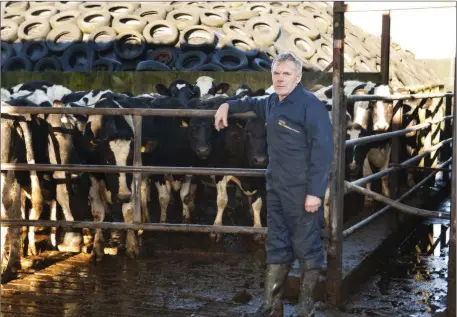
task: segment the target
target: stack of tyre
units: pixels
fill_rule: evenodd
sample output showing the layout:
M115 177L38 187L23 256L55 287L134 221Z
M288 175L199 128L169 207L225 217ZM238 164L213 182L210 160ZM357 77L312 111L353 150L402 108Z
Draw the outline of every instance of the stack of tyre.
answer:
M2 70L7 71L241 71L270 71L271 61L278 53L291 50L304 61L304 71L323 71L332 60L332 6L323 2L16 2L2 2L1 38ZM380 37L372 36L345 20L345 70L349 72L376 72L380 70ZM403 50L397 45L392 45L391 51L392 63L391 80L404 85L435 83L440 79L414 58L414 54Z

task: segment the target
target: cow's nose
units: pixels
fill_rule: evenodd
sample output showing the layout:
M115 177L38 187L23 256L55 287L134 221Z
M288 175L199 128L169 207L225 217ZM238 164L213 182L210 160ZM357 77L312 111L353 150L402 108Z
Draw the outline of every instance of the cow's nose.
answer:
M387 123L385 122L379 122L374 125L374 130L377 131L386 131L388 127Z
M255 163L260 165L266 163L267 159L267 157L265 156L254 156L254 161Z
M209 147L205 146L207 147L198 147L197 150L197 155L201 157L207 157L209 155L210 151Z
M352 162L349 166L350 170L353 171L357 171L358 167L358 165L354 162Z

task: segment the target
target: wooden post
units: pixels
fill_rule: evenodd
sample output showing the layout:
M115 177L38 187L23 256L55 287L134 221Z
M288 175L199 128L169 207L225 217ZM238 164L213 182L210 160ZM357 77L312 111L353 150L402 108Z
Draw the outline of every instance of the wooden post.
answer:
M333 100L332 116L333 130L333 159L330 177L330 233L328 250L327 279L326 277L327 289L327 295L329 304L333 306L339 306L342 301L342 265L343 225L344 183L345 142L346 130L346 104L344 98L343 84L344 78L344 1L339 1L334 3L333 20L334 31L333 52L333 80L332 84ZM336 177L338 170L338 179Z
M388 11L384 13L383 12L382 21L381 47L381 68L382 80L383 84L388 85L389 83L389 74L390 52L390 26L391 22L390 11Z

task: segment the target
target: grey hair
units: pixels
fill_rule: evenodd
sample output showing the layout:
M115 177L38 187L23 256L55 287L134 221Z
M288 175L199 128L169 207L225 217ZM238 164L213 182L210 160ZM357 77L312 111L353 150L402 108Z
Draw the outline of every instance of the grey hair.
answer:
M275 57L272 63L271 71L273 72L277 63L285 62L286 61L290 61L294 63L299 74L302 71L303 63L296 55L291 52L286 52L280 54Z

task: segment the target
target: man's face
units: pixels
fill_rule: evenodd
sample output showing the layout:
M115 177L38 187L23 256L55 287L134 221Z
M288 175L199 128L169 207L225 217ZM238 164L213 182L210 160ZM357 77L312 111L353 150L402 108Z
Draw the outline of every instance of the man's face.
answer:
M276 92L280 100L282 100L288 95L289 95L296 86L301 80L301 72L298 72L295 65L292 61L284 61L276 64L274 69L272 72L272 80L275 92Z

